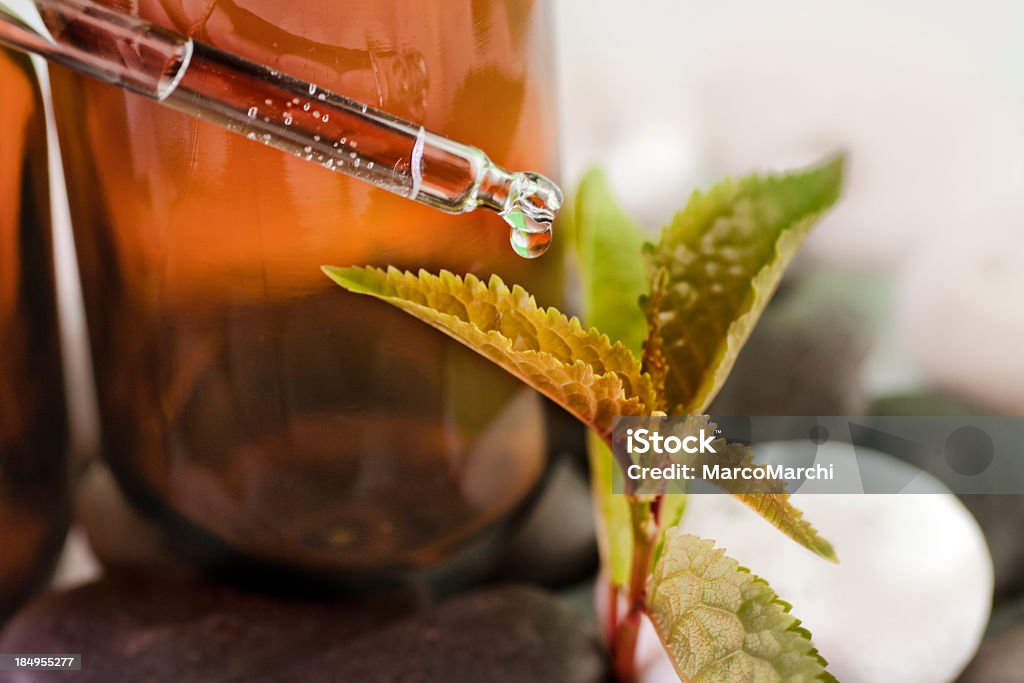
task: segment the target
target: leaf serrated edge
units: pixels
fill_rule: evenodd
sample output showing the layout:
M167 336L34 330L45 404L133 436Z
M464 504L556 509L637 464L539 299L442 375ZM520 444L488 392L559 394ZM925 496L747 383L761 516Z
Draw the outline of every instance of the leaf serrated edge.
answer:
M782 632L794 634L807 641L809 649L802 655L812 658L823 670L813 679L819 683L840 683L827 669L828 662L813 645L811 632L791 613L792 605L781 599L767 581L752 572L727 555L724 549L716 546L714 541L683 532L677 528L670 528L665 530L664 547L653 567L649 581L648 598L645 604L645 610L656 633L663 644L673 667L683 683L697 683L701 678L690 679L673 656L671 647L672 639L656 613L658 611L650 601L650 596L655 592L650 588L659 584L666 579L683 573L666 574L663 567L666 556L673 553L675 543L695 545L706 554L710 554L713 560L725 560L735 572L749 575L749 584L760 585L766 592L761 592L758 597L765 606L775 606L785 615L793 619ZM688 563L685 570L694 574L693 564ZM762 600L766 595L771 597L766 601Z
M648 309L650 302L659 300L664 293L658 291L658 286L667 287L667 279L658 275L663 266L656 265L655 260L658 254L665 249L664 244L680 227L681 220L691 208L699 213L704 213L703 203L743 192L745 187L799 182L816 177L834 177L834 186L817 210L811 211L792 221L780 231L778 238L773 242L771 256L752 278L737 309L740 313L730 322L723 338L709 358L704 370L697 378L696 386L687 388L691 397L679 406L672 406L672 414L699 414L705 411L733 367L739 349L746 342L758 318L777 287L778 282L770 282L776 273L784 271L813 225L833 206L840 196L846 154L838 153L819 164L794 173L773 173L753 174L739 178L726 178L706 191L696 190L692 192L686 206L675 214L671 222L662 231L657 245L649 243L644 245L644 255L656 270L652 273L651 291L644 305L649 323L659 312ZM649 336L657 329L651 326Z
M790 502L790 494L766 494L762 493L748 494L731 494L780 531L794 541L828 561L838 564L839 560L835 548L828 540L821 536L813 525L806 520L802 511ZM792 519L788 522L784 514L773 514L767 511L768 508L787 512Z
M598 330L584 327L577 317L567 317L556 309L539 307L532 296L516 284L510 289L497 275L492 275L486 285L472 274L462 278L448 271L434 275L422 269L416 275L394 268L322 266L323 272L337 284L350 291L380 299L412 314L422 321L463 343L469 338L457 332L462 326L487 340L488 344L468 344L477 352L503 367L511 366L519 378L564 407L593 428L608 442L612 417L648 414L656 398L650 376L642 372L639 360L621 344L612 342ZM425 284L451 296L456 289L477 290L485 286L498 302L512 300L515 306L527 309L526 313L538 313L570 334L582 335L588 348L603 348L600 370L585 359L578 358L569 363L549 352L528 349L516 350L513 341L497 330L484 330L452 313L439 310L429 304L429 297L421 288ZM618 402L613 413L595 406L594 416L582 414L563 401L563 395L549 386L533 381L534 376L529 370L530 360L536 360L535 364L558 369L583 386L602 386ZM610 370L605 368L610 362L614 365Z

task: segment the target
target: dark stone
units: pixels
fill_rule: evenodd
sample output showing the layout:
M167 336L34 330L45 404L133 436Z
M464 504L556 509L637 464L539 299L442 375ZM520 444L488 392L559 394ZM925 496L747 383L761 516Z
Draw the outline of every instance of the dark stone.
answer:
M190 683L245 680L276 667L307 658L346 639L357 637L412 611L412 602L396 595L369 600L329 600L311 601L271 598L205 582L123 577L103 580L37 600L13 618L0 637L0 653L82 653L82 671L73 675L76 681L106 683L114 681ZM67 672L5 672L1 681L12 683L68 681Z
M711 415L732 416L765 415L838 415L861 414L866 404L860 383L861 367L876 333L872 310L876 308L872 284L855 277L822 271L813 271L786 280L786 287L778 292L758 323L737 359L729 378L708 410Z
M594 631L572 609L547 592L527 587L505 587L489 589L455 598L433 610L352 641L341 643L318 655L277 670L257 679L261 683L356 681L363 683L480 683L595 683L607 680L606 655Z
M509 540L495 563L490 579L532 582L551 587L562 586L578 582L596 572L598 561L594 515L589 485L582 470L573 462L563 457L552 466L552 471L543 491L521 526Z
M938 392L917 393L909 392L886 395L874 398L869 407L867 414L881 416L897 416L910 415L933 416L963 416L992 414L991 410L974 403L946 394Z
M1024 535L1021 531L1020 521L1024 516L1024 496L1016 495L982 494L961 494L960 499L975 518L982 530L992 556L996 595L1001 597L1010 595L1020 590L1024 583Z
M972 662L958 680L958 683L1019 683L1022 679L1022 672L1024 672L1024 626L1018 626L985 641Z

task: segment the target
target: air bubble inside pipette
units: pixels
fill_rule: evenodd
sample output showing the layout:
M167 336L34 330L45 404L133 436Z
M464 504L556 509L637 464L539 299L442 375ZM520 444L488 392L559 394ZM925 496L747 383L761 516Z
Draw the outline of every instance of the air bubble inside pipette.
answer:
M261 143L451 214L464 214L482 207L498 212L511 227L510 242L517 254L531 259L544 253L550 244L552 223L561 206L562 193L550 180L532 173L511 173L492 163L482 150L449 139L387 113L161 27L92 0L27 0L26 6L36 13L37 25L52 28L51 35L43 35L35 24L15 19L0 36L0 43L34 52L66 66L127 89ZM96 50L94 36L102 36L112 49ZM125 62L127 52L141 57ZM46 8L46 23L37 11Z

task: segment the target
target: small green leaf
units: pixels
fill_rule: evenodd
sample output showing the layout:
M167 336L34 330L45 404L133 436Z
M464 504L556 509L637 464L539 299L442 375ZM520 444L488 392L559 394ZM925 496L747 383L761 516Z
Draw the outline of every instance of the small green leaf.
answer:
M777 487L781 489L783 483L776 480L749 481L733 479L714 479L709 481L734 496L791 539L820 556L833 562L838 562L837 555L831 543L821 536L817 531L804 517L802 512L791 503L789 494L779 490L771 490ZM718 463L728 467L753 467L752 455L749 447L734 442L717 448L720 452L710 464Z
M614 456L606 442L593 432L588 432L588 451L591 473L591 483L596 509L600 514L597 524L599 529L598 542L603 564L609 569L610 579L615 586L624 587L629 580L633 549L633 534L629 504L627 496L613 493L613 483L612 478L615 471Z
M772 176L751 176L739 181L724 181L705 194L695 193L684 209L663 232L659 244L646 248L653 290L646 302L646 312L656 336L655 345L666 365L664 394L671 414L702 414L725 380L741 348L776 287L786 267L812 226L838 200L842 177L843 157L839 157L805 172Z
M644 237L639 228L622 209L614 198L603 174L595 169L587 173L577 190L573 213L576 249L583 285L585 323L600 330L638 355L647 332L645 316L639 305L640 298L648 288L642 251ZM600 550L615 586L624 586L629 578L633 538L630 512L626 497L612 493L613 455L604 441L592 433L587 435L595 504L600 514L597 521Z
M603 174L595 169L587 173L577 191L574 214L576 229L577 251L584 289L584 319L588 325L595 327L636 354L640 353L647 330L646 319L639 305L640 298L649 290L642 253L644 237L640 229L621 208L614 198Z
M818 555L833 562L839 562L836 553L831 543L819 535L815 528L803 517L803 513L790 502L789 493L737 493L730 491L741 501L789 537ZM729 487L719 480L714 483L728 491Z
M814 648L810 634L790 612L790 606L780 600L768 584L740 566L712 543L674 528L666 532L663 550L655 566L648 586L647 611L681 679L686 683L728 681L753 681L771 683L807 683L813 681L836 682L835 678L826 671L827 664Z
M556 310L539 308L532 297L518 285L510 289L495 275L486 283L471 275L462 278L443 270L438 277L421 270L418 276L395 269L323 267L324 272L339 285L353 292L373 296L404 310L468 346L551 399L608 440L614 416L650 414L656 401L649 376L641 372L639 361L621 344L611 344L606 336L593 329L584 330L577 319L564 316Z

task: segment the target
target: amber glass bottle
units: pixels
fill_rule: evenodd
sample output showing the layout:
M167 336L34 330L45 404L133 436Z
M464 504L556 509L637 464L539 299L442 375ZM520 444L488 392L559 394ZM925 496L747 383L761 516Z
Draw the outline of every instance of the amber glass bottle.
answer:
M64 538L69 510L67 479L67 438L59 344L56 322L48 201L45 128L40 94L27 59L0 50L0 130L4 139L0 147L0 621L46 579Z
M127 496L187 550L203 548L209 561L244 559L347 575L380 575L436 565L468 546L519 506L542 476L546 455L544 418L539 398L484 361L426 326L378 302L341 292L321 275L320 264L365 264L502 275L557 306L562 288L562 258L556 250L535 263L522 260L509 248L507 228L494 214L449 217L104 85L57 73L55 93L79 251L105 435L105 456ZM132 8L146 18L480 147L505 167L557 175L550 55L541 6L530 0L231 0L196 3L181 0L139 0Z

